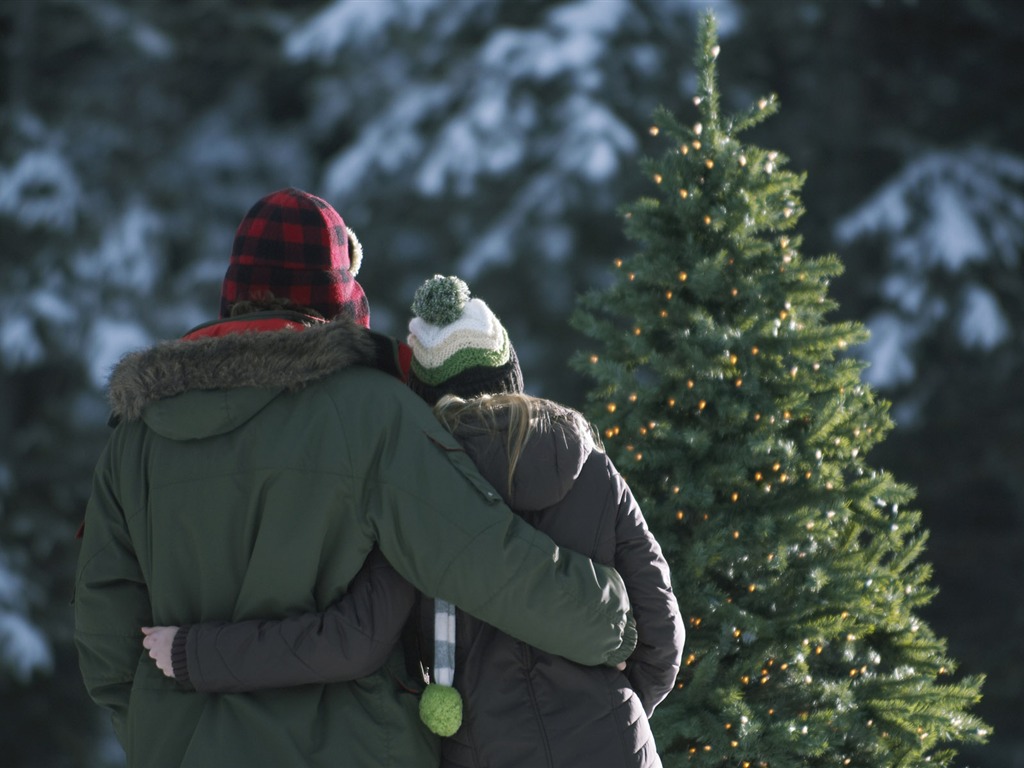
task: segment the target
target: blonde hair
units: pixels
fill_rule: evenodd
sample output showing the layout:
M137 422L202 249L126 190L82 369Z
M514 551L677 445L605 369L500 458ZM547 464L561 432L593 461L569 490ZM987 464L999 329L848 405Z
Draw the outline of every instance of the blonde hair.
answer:
M497 394L484 394L468 400L454 395L444 395L433 408L435 416L451 433L456 433L461 425L468 422L483 427L493 434L499 432L498 419L500 414L507 417L508 492L511 496L515 470L525 446L535 429L557 423L572 425L583 438L589 434L596 449L603 451L603 446L594 427L577 411L549 400L521 393L501 393Z

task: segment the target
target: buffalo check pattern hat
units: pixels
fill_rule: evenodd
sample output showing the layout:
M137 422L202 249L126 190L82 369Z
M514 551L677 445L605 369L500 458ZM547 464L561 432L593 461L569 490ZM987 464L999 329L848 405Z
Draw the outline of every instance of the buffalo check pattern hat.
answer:
M362 261L362 251L358 240L335 209L323 199L298 189L286 188L267 195L250 208L237 229L228 268L222 285L220 317L228 318L232 304L242 300L256 300L269 296L288 299L299 306L313 309L328 320L347 315L360 325L369 327L369 306L363 290L355 278Z

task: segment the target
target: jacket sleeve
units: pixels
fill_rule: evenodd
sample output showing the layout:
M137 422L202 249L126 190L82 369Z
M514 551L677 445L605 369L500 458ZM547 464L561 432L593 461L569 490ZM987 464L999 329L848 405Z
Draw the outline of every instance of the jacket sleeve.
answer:
M685 629L672 588L669 568L658 543L648 528L639 506L623 478L616 472L609 459L605 457L617 489L618 501L615 565L625 581L637 626L638 640L636 649L628 661L625 673L649 717L675 685L680 665L685 637Z
M253 620L234 622L204 622L181 628L174 640L175 676L178 681L201 692L240 692L308 684L346 681L369 675L382 666L398 641L415 599L415 589L392 568L378 550L374 549L344 596L322 612L312 612L277 620Z
M116 496L109 444L95 470L91 495L87 507L74 588L74 637L79 656L79 666L88 693L97 704L110 710L115 732L122 743L132 685L139 662L143 655L141 627L151 623L151 606L143 575L131 543L123 510Z
M363 505L382 551L395 568L424 594L454 603L464 611L531 645L587 665L614 663L628 657L635 643L635 632L629 621L629 602L622 579L614 569L595 564L586 557L564 549L514 515L476 469L469 457L420 400L409 391L386 395L395 401L371 404L383 420L365 432L377 436L352 456L353 472L376 480L365 484Z

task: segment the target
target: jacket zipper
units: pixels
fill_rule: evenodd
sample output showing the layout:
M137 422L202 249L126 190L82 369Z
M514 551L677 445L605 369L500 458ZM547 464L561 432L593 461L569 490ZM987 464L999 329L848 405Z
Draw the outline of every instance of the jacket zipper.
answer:
M524 643L519 642L525 664L527 690L533 709L536 722L541 735L546 765L550 768L554 768L553 758L551 754L549 741L545 729L533 683L532 674L533 657L532 648Z

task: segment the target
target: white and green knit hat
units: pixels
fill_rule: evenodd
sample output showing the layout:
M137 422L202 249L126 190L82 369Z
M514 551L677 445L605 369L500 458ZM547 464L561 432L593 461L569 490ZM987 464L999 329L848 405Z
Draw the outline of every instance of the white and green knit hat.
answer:
M450 393L467 399L489 393L523 392L523 381L518 359L505 329L495 315L482 300L470 297L470 291L465 282L456 277L436 275L417 289L412 306L415 317L410 321L408 341L413 353L410 380L410 387L431 405Z

